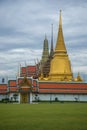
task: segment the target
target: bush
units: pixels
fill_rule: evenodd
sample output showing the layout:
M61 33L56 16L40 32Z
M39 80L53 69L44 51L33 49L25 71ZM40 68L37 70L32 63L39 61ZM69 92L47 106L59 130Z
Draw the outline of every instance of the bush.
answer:
M6 99L2 99L2 101L0 102L5 103L9 102L9 98L4 98Z

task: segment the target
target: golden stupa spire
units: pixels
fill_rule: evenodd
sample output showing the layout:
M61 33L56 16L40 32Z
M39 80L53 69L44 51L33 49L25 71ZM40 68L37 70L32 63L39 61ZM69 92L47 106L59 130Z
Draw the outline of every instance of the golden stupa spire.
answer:
M63 34L62 27L62 11L60 10L59 23L59 27L57 39L55 51L56 53L56 51L59 52L67 53L66 47L65 46Z
M51 61L49 76L49 80L56 81L63 81L67 80L68 81L72 81L73 77L73 74L72 73L70 61L67 53L66 47L64 41L62 26L62 14L60 9L59 24L59 26L57 40L55 50L53 57L53 59Z

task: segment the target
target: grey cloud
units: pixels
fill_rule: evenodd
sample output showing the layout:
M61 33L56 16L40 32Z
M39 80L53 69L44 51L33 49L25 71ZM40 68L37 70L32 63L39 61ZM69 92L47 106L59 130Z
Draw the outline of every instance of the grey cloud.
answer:
M51 25L53 22L54 26L54 47L56 43L58 25L59 19L59 10L61 9L64 11L62 12L63 18L63 29L65 41L68 51L70 55L70 60L71 58L73 68L79 67L81 71L85 72L86 67L85 67L87 63L84 57L86 57L86 52L84 55L84 48L86 51L87 45L86 46L87 39L87 35L86 37L87 31L87 27L86 25L87 21L87 17L85 17L85 14L87 10L87 1L85 0L78 0L80 1L72 0L60 0L62 1L54 0L43 0L45 1L39 0L31 0L33 1L27 0L0 0L0 59L1 57L0 63L2 64L3 62L3 67L4 68L0 67L0 72L1 76L4 72L5 75L9 73L9 75L13 73L14 74L18 67L18 63L21 62L24 64L25 59L30 65L32 61L33 65L34 63L34 59L37 58L41 58L43 43L45 33L46 33L50 44L51 29ZM79 50L82 49L83 56L81 57L82 61L77 59L78 58L79 59ZM75 73L76 69L74 69Z

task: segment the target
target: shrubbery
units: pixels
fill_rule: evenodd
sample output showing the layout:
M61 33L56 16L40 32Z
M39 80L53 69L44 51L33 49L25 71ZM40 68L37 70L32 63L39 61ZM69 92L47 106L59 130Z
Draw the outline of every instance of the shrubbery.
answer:
M19 102L17 100L15 101L9 100L9 98L4 98L6 99L2 99L0 102L1 103L14 103Z

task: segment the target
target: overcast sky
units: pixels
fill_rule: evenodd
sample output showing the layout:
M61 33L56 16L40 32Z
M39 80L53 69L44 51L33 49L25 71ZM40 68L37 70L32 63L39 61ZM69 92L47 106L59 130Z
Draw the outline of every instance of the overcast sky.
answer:
M58 29L59 17L59 13L60 9L62 10L63 30L63 31L65 42L70 59L72 67L73 73L78 73L78 72L87 74L87 0L0 0L0 76L13 76L17 74L19 64L23 65L24 66L26 61L27 65L31 64L35 64L35 59L41 59L43 44L44 38L46 33L49 43L49 47L50 49L51 29L51 24L53 24L54 29L53 33L54 41L54 49L55 47Z

